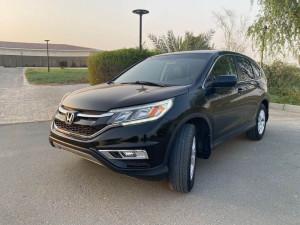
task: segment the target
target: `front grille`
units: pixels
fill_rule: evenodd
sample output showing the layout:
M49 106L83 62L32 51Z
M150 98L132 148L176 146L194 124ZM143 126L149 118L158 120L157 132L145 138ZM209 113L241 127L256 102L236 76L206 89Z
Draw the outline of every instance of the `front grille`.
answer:
M72 124L71 125L67 124L63 121L56 119L55 120L55 125L60 129L64 131L66 131L76 135L90 136L94 134L105 127L106 126L105 124L94 127L86 125Z

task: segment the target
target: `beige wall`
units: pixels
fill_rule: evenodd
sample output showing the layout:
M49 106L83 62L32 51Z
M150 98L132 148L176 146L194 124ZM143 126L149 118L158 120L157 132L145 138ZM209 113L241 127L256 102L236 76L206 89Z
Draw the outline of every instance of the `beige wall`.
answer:
M47 56L47 51L45 50L25 49L14 49L0 48L0 55L14 55L33 56ZM99 51L76 51L64 50L66 51L60 50L49 50L49 56L66 57L85 57L96 53Z

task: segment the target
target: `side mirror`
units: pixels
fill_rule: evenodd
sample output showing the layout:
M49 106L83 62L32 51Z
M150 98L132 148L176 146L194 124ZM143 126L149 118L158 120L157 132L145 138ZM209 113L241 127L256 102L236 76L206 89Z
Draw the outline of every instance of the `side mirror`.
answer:
M212 87L232 87L236 85L237 81L237 77L233 75L221 75L217 77L212 83Z

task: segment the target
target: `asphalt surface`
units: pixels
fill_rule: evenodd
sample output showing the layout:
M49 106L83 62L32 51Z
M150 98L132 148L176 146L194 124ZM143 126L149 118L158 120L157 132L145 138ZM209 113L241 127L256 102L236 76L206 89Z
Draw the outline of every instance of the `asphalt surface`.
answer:
M197 159L196 178L194 189L188 194L177 193L169 190L166 179L159 182L140 180L123 176L66 152L51 147L48 142L49 122L26 123L0 126L0 224L273 224L300 224L300 175L299 171L300 159L300 114L272 110L271 117L264 139L258 142L251 141L242 135L227 142L215 149L209 160Z

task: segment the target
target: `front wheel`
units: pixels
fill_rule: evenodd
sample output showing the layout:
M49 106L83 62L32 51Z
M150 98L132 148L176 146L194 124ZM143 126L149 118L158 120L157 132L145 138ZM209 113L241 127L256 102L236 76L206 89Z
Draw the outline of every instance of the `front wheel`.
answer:
M253 140L261 140L263 137L265 132L266 126L266 109L264 105L265 104L261 104L258 110L256 118L256 126L250 130L246 132L247 137Z
M197 147L196 138L196 129L194 125L190 124L184 124L181 128L176 136L174 141L172 147L169 158L169 174L168 176L170 189L181 192L189 192L192 188L194 184L195 173L196 159L196 145Z

